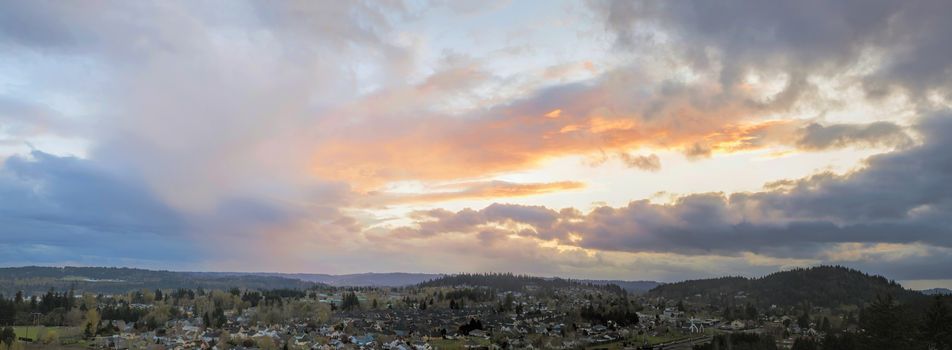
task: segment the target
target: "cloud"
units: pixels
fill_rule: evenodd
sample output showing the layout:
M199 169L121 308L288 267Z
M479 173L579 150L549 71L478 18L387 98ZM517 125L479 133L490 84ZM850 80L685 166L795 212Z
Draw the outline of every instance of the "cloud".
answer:
M83 88L98 93L83 100L109 100L106 114L90 125L109 125L105 128L89 127L94 142L91 156L119 167L134 167L162 196L184 186L195 190L166 198L176 206L203 209L214 207L217 197L241 190L238 196L283 196L296 186L316 181L345 182L360 191L373 191L392 181L456 181L533 168L548 159L601 152L625 153L637 148L679 149L693 159L741 149L759 146L736 138L763 123L763 116L791 108L778 96L765 100L759 91L726 93L715 81L657 77L638 62L611 67L595 77L579 82L544 84L521 95L461 109L457 105L479 100L477 92L496 79L483 59L447 51L432 69L420 71L417 44L396 34L394 21L418 14L403 3L369 4L358 2L291 2L277 6L260 7L253 3L229 3L226 19L213 15L217 12L202 4L110 4L99 11L69 8L50 10L24 5L11 5L8 12L47 25L6 27L7 46L32 48L56 57L93 57L104 64L109 77L101 86ZM592 71L592 62L554 64L541 75L564 71L567 66ZM148 20L131 24L122 18L139 18L149 12ZM658 169L650 159L642 158L645 169ZM276 178L270 185L259 184L261 177ZM274 183L290 184L274 194ZM141 156L126 157L126 148ZM800 80L792 79L787 85L796 87ZM72 10L88 16L70 16ZM82 28L74 33L63 28Z
M438 209L416 212L411 216L418 221L419 228L402 227L393 230L398 236L410 238L430 237L435 235L447 233L471 233L475 230L487 228L485 224L492 223L504 226L508 224L527 224L533 226L532 235L538 234L540 229L550 228L559 221L560 213L541 206L529 206L495 203L477 212L471 209L465 209L458 212L452 212L442 209ZM510 232L514 229L519 230L516 226L509 225Z
M918 99L931 89L949 96L947 81L952 73L952 49L940 43L952 33L952 26L941 14L952 10L948 2L937 0L899 2L881 1L848 1L832 3L821 1L800 1L793 3L767 3L751 0L736 0L715 4L702 1L666 2L632 2L621 0L588 1L589 7L603 20L607 30L614 34L620 47L632 50L663 40L691 65L706 70L715 68L724 87L732 90L740 85L743 76L753 70L784 73L794 77L842 74L863 65L864 76L859 80L873 96L889 86L901 87ZM798 90L811 84L790 87Z
M889 122L876 122L864 125L850 124L839 124L824 126L816 123L812 123L802 129L803 135L796 143L799 148L810 150L819 150L850 145L879 146L898 148L909 146L913 141L900 126Z
M584 183L573 181L568 181L537 183L517 183L495 180L490 181L458 183L447 185L437 186L431 192L418 193L372 192L360 200L366 201L366 205L379 205L417 203L430 203L466 199L478 199L509 198L529 196L554 192L577 190L585 187Z
M51 134L63 136L76 135L76 126L65 118L58 112L44 105L25 101L8 96L0 95L0 134L21 139L41 135Z
M341 126L316 146L312 162L314 174L323 178L349 182L360 188L373 188L390 181L413 180L447 180L495 175L503 172L529 169L548 159L573 155L588 155L601 152L621 152L636 148L687 149L701 142L720 151L731 151L723 145L737 141L732 138L762 123L759 116L777 109L768 103L756 102L752 96L737 96L729 98L703 84L690 85L674 82L656 82L634 67L625 66L605 73L589 81L559 85L542 89L528 96L485 109L476 109L457 115L448 115L431 110L406 111L387 105L359 104L331 113L336 116L365 116L366 123L351 123ZM397 94L406 105L427 106L423 101L415 102L398 90L380 92L367 98L373 101L390 101L389 94ZM555 110L559 111L557 119L552 117ZM630 86L644 86L638 90Z
M460 11L476 22L483 16L479 3L447 3L449 12L401 2L290 1L266 6L252 2L102 2L81 5L22 2L0 3L0 50L13 58L0 62L0 72L12 76L0 99L1 143L29 142L50 135L88 140L83 159L38 152L5 158L0 182L0 264L66 261L143 264L174 260L188 266L337 269L344 265L446 271L446 261L460 255L459 270L517 269L542 273L621 274L645 269L658 276L687 276L713 272L769 271L783 265L836 260L859 264L896 256L897 274L929 266L927 257L947 258L950 199L945 115L929 117L913 128L905 116L940 105L948 93L950 65L948 3L937 1L838 3L807 1L788 4L738 0L716 5L700 2L589 2L597 16L568 18L545 35L593 25L608 28L618 51L538 57L531 45L505 44L526 49L498 58L499 47L480 53L481 42L454 48L443 41L457 38L413 31L447 21L425 16ZM408 217L417 224L391 229L391 222L408 219L373 211L389 205L512 198L583 189L582 179L521 183L490 180L497 175L532 170L559 158L607 154L634 168L660 172L662 150L677 150L690 159L771 148L806 151L890 149L894 152L868 158L860 171L773 182L759 192L688 194L666 205L634 199L628 206L581 209L495 203L481 209L417 211ZM872 123L857 123L844 105L853 103L877 110ZM421 193L395 193L384 190L404 181L421 184ZM852 101L856 88L865 93L861 102ZM866 252L855 257L842 253L851 248Z
M70 157L59 157L34 150L30 158L13 156L5 160L0 171L0 242L4 249L17 254L5 255L1 263L53 263L65 260L76 261L97 261L114 265L124 260L145 261L158 268L157 262L173 258L182 261L194 261L193 249L189 247L185 216L164 204L135 176L119 176L88 161Z
M725 153L772 148L787 148L810 152L814 152L848 148L864 148L899 149L908 147L915 143L913 137L909 135L904 127L892 122L881 121L868 123L830 123L824 124L808 120L771 120L762 122L736 126L711 134L681 150L690 159L707 158L716 153Z
M626 166L647 171L659 171L661 168L661 164L660 159L657 155L653 154L641 156L642 155L631 155L627 153L620 153L619 156Z
M543 207L495 204L478 211L468 209L455 213L445 211L422 213L417 217L419 228L405 227L397 230L405 235L411 232L427 237L444 233L471 234L489 228L507 230L513 235L530 237L585 249L639 253L673 253L687 255L709 255L736 256L751 253L777 258L809 259L822 262L832 245L851 243L872 244L894 244L905 249L914 245L930 245L944 249L952 248L951 216L952 210L952 159L946 150L951 146L945 135L952 131L952 114L937 113L923 119L917 128L925 137L922 145L869 158L865 168L844 175L820 174L803 179L772 184L763 192L724 194L718 193L686 195L669 204L657 204L644 200L630 202L627 206L618 208L603 206L584 214L575 209L554 210ZM930 256L942 256L942 252L932 252Z

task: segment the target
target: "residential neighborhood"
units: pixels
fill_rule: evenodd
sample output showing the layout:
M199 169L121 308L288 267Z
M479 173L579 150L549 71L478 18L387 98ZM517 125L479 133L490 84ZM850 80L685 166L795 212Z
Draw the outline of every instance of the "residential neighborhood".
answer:
M854 306L833 307L817 306L808 307L771 305L758 308L760 298L755 292L699 293L681 298L667 298L662 287L647 293L633 293L612 285L597 285L573 281L504 274L448 276L416 285L401 287L333 287L318 284L308 289L255 290L235 288L227 290L182 289L168 290L140 290L122 294L99 294L50 291L43 295L16 295L0 304L3 320L13 320L16 337L3 345L9 349L55 348L144 349L559 349L703 349L707 345L732 339L770 344L777 349L798 349L798 344L830 338L863 335L860 309Z

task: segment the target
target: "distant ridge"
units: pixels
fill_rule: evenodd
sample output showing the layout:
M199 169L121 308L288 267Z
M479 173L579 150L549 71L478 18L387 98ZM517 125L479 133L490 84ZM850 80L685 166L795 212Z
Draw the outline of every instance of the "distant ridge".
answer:
M232 272L186 272L108 267L51 267L27 266L0 268L0 293L10 295L21 289L29 293L44 293L51 287L61 291L73 287L80 291L100 293L120 293L142 289L212 288L223 289L231 288L262 289L301 289L321 285L340 287L401 287L417 285L449 276L444 274L398 272L343 274L339 275L302 273ZM549 281L562 280L597 285L616 285L629 292L639 294L644 293L661 284L653 281L639 281L566 279L551 277L530 277Z
M273 276L298 279L304 281L321 283L333 286L342 286L365 287L375 286L378 287L397 287L413 285L444 276L443 274L411 273L399 272L393 272L389 273L365 273L334 275L328 274L288 273L257 273L254 275Z
M616 293L623 294L627 291L619 285L605 281L595 281L555 278L549 277L539 277L509 273L484 273L480 274L462 273L463 274L446 275L442 277L421 283L416 286L423 287L441 287L474 286L487 287L503 291L525 291L533 288L554 289L570 287L583 287L600 289Z
M21 290L29 295L45 293L51 288L62 291L74 288L78 294L82 292L112 294L144 289L173 289L184 288L227 289L234 288L257 289L301 289L315 287L317 283L276 276L259 276L247 274L221 274L217 273L161 271L130 268L96 267L50 267L28 266L20 267L0 268L0 293L9 296Z
M951 290L947 288L931 288L933 289L920 290L920 292L926 295L952 295L952 290Z
M651 281L636 281L614 280L579 280L579 281L598 285L599 284L612 284L617 285L629 292L637 294L643 294L661 285L662 283Z
M444 274L412 273L401 272L379 273L369 273L345 274L340 275L324 274L292 273L250 273L255 275L284 277L298 279L304 281L321 283L333 286L344 287L367 287L371 286L384 287L400 287L416 285L450 275ZM599 285L613 284L621 287L627 291L638 294L646 292L662 284L654 281L597 280L579 279L571 279L575 281ZM240 273L227 273L231 274L242 274ZM546 279L555 279L551 277Z
M875 299L877 295L891 295L900 300L910 300L921 298L924 294L914 291L905 289L900 285L881 276L870 275L860 271L839 266L819 266L805 269L796 269L778 272L760 278L728 277L686 281L661 285L648 292L650 296L675 299L698 298L711 302L721 302L730 301L741 304L792 306L807 303L815 306L834 307L841 305L861 305Z

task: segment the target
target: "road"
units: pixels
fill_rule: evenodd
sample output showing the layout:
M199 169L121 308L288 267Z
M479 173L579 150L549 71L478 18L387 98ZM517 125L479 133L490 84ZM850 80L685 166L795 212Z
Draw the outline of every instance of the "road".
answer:
M663 344L655 345L652 349L677 350L689 350L693 349L694 345L699 345L708 343L712 341L713 337L711 336L707 336L703 337L695 338L690 339L677 341Z

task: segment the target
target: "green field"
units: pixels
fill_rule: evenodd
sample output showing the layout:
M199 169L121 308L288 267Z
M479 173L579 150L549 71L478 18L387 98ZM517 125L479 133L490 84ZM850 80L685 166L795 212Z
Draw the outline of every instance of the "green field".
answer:
M14 326L14 331L16 334L17 338L26 337L24 338L36 339L38 335L49 334L51 333L56 335L60 339L80 336L81 332L78 327L55 327L33 326Z
M20 342L24 350L41 349L59 349L66 350L85 349L87 344L85 340L81 339L81 331L79 327L55 327L33 326L14 326L13 328L17 338L26 338L33 339L35 342ZM52 342L49 343L41 342L45 339ZM56 335L52 339L48 338L51 335ZM35 340L39 335L40 341Z
M32 326L14 326L14 331L16 334L17 338L26 337L26 338L35 339L38 331L40 327ZM47 327L50 329L53 329L57 327Z
M48 350L74 350L85 349L87 348L85 343L66 345L52 345L42 344L24 343L24 349L27 350L39 349Z

